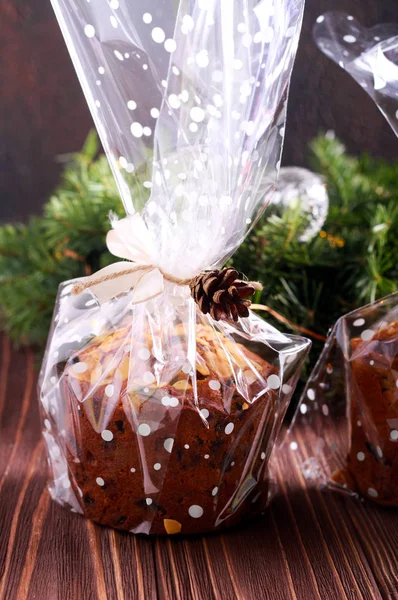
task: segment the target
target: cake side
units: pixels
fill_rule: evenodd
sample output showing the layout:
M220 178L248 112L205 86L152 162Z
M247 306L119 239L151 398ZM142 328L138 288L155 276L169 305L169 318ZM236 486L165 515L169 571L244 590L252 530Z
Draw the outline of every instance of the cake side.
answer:
M123 337L103 341L110 351L98 354L98 346L84 349L65 370L62 380L62 391L69 418L66 440L70 480L85 516L94 521L129 531L155 534L204 532L232 525L245 516L263 511L268 495L267 459L269 448L268 440L274 423L276 394L272 389L265 390L264 382L278 371L263 359L236 343L225 339L235 360L229 361L218 351L218 342L202 344L207 329L202 329L197 344L196 382L197 398L192 387L192 375L181 370L168 384L153 382L146 387L137 389L129 378L125 365L127 355L121 356L113 372L93 387L93 371L101 369ZM240 392L235 381L242 378ZM85 371L81 364L90 365ZM90 361L94 353L95 361Z

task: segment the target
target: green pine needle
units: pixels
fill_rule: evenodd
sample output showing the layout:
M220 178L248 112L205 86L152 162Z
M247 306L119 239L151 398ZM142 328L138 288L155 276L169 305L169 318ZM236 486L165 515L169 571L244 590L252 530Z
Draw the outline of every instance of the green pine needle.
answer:
M311 145L311 162L314 170L321 174L327 183L330 200L329 214L322 233L306 243L298 241L309 220L299 206L281 213L275 208L269 210L230 262L251 280L260 280L264 286L262 294L257 294L255 303L263 303L293 323L324 335L337 318L346 312L395 291L398 286L398 164L373 159L366 155L356 158L348 156L342 143L328 136L318 136ZM99 154L99 143L95 133L91 132L81 153L70 156L60 185L45 206L42 217L32 218L28 224L6 225L0 228L0 304L1 326L16 343L44 346L50 324L58 286L62 281L85 275L88 269L94 272L114 260L105 247L105 237L109 227L108 213L125 214L106 158ZM145 203L147 192L132 175L131 191ZM280 329L287 328L265 312L265 317Z

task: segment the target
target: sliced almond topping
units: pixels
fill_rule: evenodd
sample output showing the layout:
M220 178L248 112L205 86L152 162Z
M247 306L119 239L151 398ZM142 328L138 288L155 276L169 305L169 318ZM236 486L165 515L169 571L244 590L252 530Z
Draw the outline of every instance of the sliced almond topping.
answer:
M118 370L120 373L122 380L125 381L128 379L129 372L130 366L132 367L133 366L131 362L130 357L131 356L128 355L124 356L120 364L119 365Z
M102 374L102 369L101 365L97 365L91 372L90 379L90 384L93 386L98 382Z
M206 376L210 375L210 371L207 366L204 360L198 355L196 363L196 369L201 375Z
M251 384L255 382L258 378L256 374L252 371L248 369L249 370L244 371L244 375L247 382L247 383Z
M171 386L178 390L182 390L186 391L193 388L192 387L186 380L180 380L175 383Z

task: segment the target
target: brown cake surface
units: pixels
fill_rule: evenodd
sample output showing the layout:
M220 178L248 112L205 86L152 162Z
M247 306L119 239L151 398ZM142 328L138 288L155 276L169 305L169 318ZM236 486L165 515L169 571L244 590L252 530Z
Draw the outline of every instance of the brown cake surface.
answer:
M358 338L352 339L350 424L351 428L351 443L347 461L347 470L335 474L335 479L380 504L398 507L398 322L394 322L378 331L369 342Z
M196 367L195 374L188 364L173 370L161 368L150 345L150 336L144 336L141 347L131 343L128 329L122 329L90 343L67 364L60 382L67 415L65 446L70 482L85 516L99 523L139 533L164 534L204 532L235 524L244 517L263 511L268 495L267 461L270 450L268 440L274 424L276 409L275 379L277 370L257 355L207 326L198 325Z

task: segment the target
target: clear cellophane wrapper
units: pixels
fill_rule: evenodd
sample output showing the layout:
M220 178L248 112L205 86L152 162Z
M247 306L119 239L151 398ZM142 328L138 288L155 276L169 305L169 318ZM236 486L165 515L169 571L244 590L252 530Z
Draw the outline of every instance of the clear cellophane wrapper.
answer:
M374 101L394 131L398 135L398 23L379 24L371 28L363 27L352 15L338 11L332 11L319 16L315 24L313 33L315 41L320 50L343 69L348 72Z
M50 490L54 499L95 521L137 533L156 534L196 533L229 526L264 509L272 487L267 469L271 452L309 347L308 339L281 334L252 313L237 323L216 321L201 312L191 297L188 286L164 280L163 292L138 302L133 288L102 302L89 290L75 297L71 292L76 281L64 283L60 288L40 380L40 396L51 474ZM245 237L266 206L277 176L284 132L287 93L301 23L302 1L281 0L270 6L251 0L203 0L168 3L150 0L143 7L132 0L52 1L121 194L126 212L142 229L130 229L135 248L140 247L142 231L151 248L151 264L178 280L190 278L203 271L221 267Z
M324 349L303 393L293 425L285 441L301 463L304 474L308 480L328 488L365 498L385 506L398 508L398 292L342 317L335 326L329 336Z

